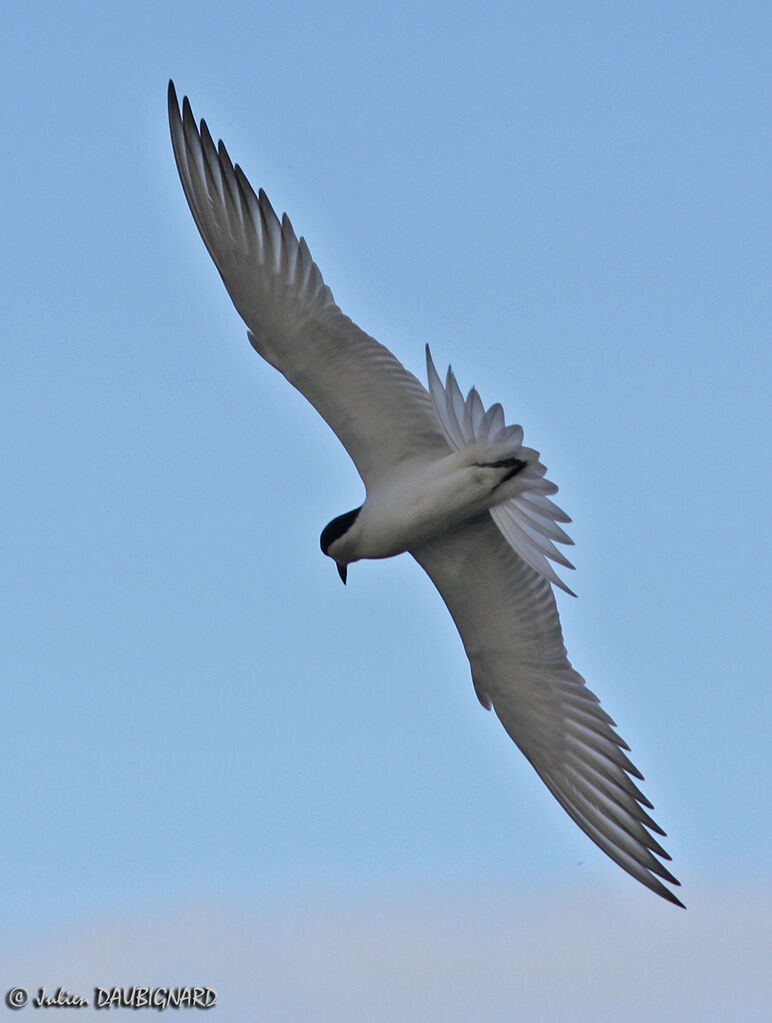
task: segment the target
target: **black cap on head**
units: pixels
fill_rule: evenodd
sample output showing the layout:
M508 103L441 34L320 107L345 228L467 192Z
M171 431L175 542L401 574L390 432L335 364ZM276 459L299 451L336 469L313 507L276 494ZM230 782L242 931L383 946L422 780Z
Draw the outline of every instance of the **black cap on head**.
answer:
M347 532L356 519L361 509L361 505L360 508L355 509L339 516L329 522L322 531L320 538L320 547L323 553L327 556L330 545L333 543Z

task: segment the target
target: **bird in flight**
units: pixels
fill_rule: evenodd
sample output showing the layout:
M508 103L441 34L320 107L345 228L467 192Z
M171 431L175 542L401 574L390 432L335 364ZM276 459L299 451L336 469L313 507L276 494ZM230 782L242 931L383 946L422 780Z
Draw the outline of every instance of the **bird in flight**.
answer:
M671 859L654 836L665 834L646 811L653 807L635 783L643 778L627 756L614 723L567 659L553 588L569 590L550 562L572 567L556 545L572 543L561 526L571 520L550 500L558 488L548 480L538 452L523 445L523 428L506 424L500 403L486 408L473 387L465 399L450 368L443 383L426 348L428 389L388 350L360 329L337 306L302 237L298 239L286 214L278 218L262 189L256 195L240 167L232 163L223 143L215 144L204 120L197 125L186 97L180 110L174 86L169 82L168 111L176 165L193 218L256 351L302 393L334 431L355 464L367 490L364 504L333 519L321 532L321 551L333 560L344 583L350 563L409 552L430 577L446 605L462 638L479 702L494 713L568 815L615 862L652 891L678 906L684 905L664 883L680 884L661 861Z

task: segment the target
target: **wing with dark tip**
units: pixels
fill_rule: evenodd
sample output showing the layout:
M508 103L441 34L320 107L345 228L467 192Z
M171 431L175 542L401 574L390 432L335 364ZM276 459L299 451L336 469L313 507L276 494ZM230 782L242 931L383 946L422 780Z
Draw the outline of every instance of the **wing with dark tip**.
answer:
M262 190L256 195L238 165L233 165L222 141L216 147L204 121L197 127L186 97L181 114L172 82L169 86L169 121L177 168L194 220L235 306L248 327L251 345L307 398L334 431L353 460L366 484L406 459L446 454L450 450L438 423L427 391L386 348L359 329L337 306L302 238L298 239L286 214L279 220Z
M653 834L664 834L646 811L652 807L635 783L643 778L624 752L629 748L614 730L614 722L601 708L598 700L568 661L553 591L548 581L516 554L487 512L411 551L437 587L458 629L471 666L476 692L484 706L492 706L504 727L566 812L608 856L644 885L672 903L683 905L662 882L679 883L660 861L670 859Z

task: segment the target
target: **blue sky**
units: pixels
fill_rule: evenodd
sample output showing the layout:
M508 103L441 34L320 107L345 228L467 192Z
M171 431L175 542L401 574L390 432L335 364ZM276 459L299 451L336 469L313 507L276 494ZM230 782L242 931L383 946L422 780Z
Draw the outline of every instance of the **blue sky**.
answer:
M374 3L286 4L10 4L0 42L3 123L4 371L0 377L0 542L6 582L0 641L4 699L2 961L17 969L2 985L144 983L137 971L168 985L191 964L221 993L220 1019L248 1005L271 1021L292 1007L307 1020L365 1016L376 988L401 1019L461 1019L484 987L488 1019L507 1019L533 995L532 970L519 989L503 958L469 969L466 995L443 989L442 962L461 970L479 947L522 950L521 920L554 1000L573 981L561 943L586 927L635 934L652 989L622 988L609 1019L683 1019L683 1005L717 1012L732 984L711 970L733 929L746 942L733 978L748 997L733 1018L753 1021L770 996L757 962L770 896L769 542L770 14L767 4L417 4L393 10ZM437 594L410 558L353 566L345 590L317 545L323 524L361 501L362 486L345 452L306 402L253 353L187 211L168 143L164 94L169 76L279 210L288 210L343 309L423 378L423 347L506 412L543 456L572 520L575 599L558 597L570 658L617 721L642 771L690 910L680 916L617 869L571 824L495 721L477 705L460 641ZM336 957L308 969L308 932L344 957L362 956L359 975L372 981L343 1006L333 998ZM590 942L574 1017L600 1019L610 945ZM356 935L372 935L382 963L411 962L414 978L436 977L436 1001L421 1000L368 960ZM683 950L669 1000L654 995L672 949ZM243 947L262 955L262 986L245 993L256 966Z

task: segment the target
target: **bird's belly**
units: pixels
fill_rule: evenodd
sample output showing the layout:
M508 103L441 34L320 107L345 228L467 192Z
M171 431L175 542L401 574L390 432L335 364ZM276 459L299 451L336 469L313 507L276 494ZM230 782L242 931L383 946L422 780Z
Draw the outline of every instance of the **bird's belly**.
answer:
M501 474L482 466L451 464L439 469L435 466L390 486L385 486L368 496L360 514L356 558L385 558L404 552L492 506L491 491Z

